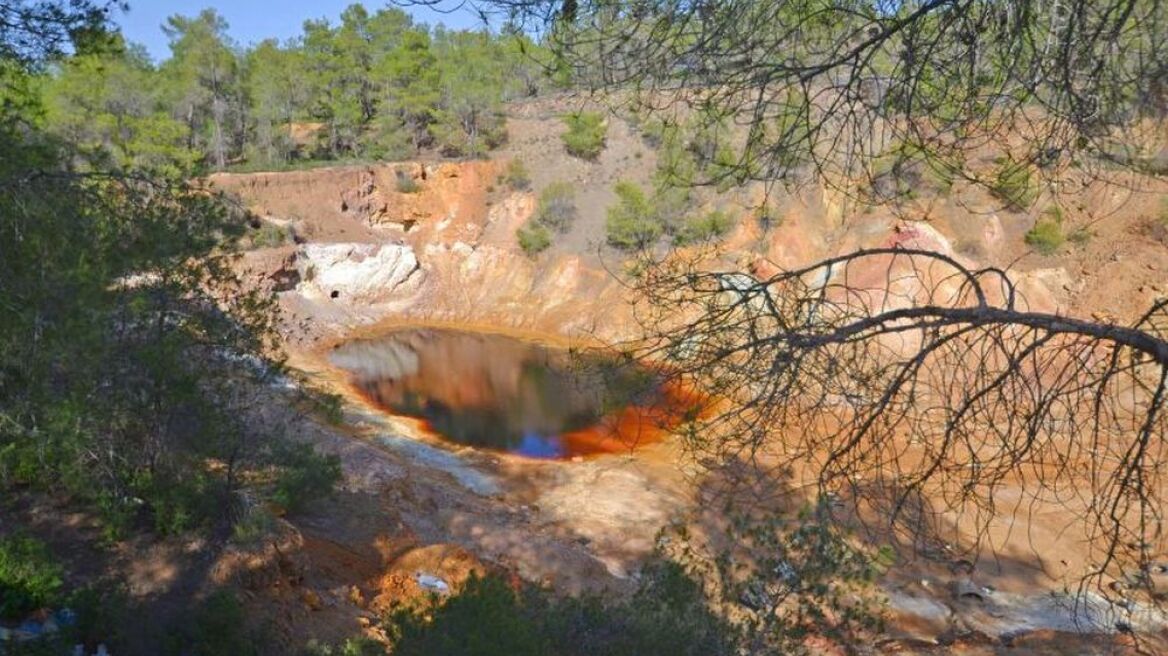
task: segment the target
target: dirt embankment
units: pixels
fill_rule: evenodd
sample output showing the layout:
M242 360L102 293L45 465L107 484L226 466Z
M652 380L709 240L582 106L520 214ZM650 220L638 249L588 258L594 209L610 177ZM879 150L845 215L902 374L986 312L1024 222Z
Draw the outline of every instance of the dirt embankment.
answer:
M608 337L616 335L622 306L620 286L600 268L586 265L587 254L561 255L530 260L516 248L514 232L535 211L534 193L507 189L498 178L502 166L495 162L433 164L391 164L300 172L213 176L215 187L238 195L247 207L263 220L289 226L301 244L249 252L243 265L260 279L284 281L282 296L289 337L295 342L337 337L381 321L443 321L464 324L487 324L557 335L593 333Z
M649 187L657 154L628 123L610 116L607 146L595 162L568 157L560 142L561 114L585 103L551 98L512 108L508 144L487 161L383 163L275 173L215 174L209 182L240 199L259 219L292 228L300 245L249 253L246 265L284 288L291 336L297 319L306 321L311 337L335 337L382 320L426 320L499 326L559 336L592 332L609 339L632 331L622 289L610 272L621 272L622 255L604 245L605 212L615 201L614 184L624 179ZM737 227L725 240L710 266L741 270L746 263L762 260L772 267L794 267L860 247L917 247L942 251L972 266L996 266L1011 273L1031 309L1127 321L1143 312L1155 297L1168 292L1167 182L1113 173L1106 180L1072 170L1058 187L1043 185L1031 210L1011 211L983 187L960 180L942 192L924 185L911 198L879 205L859 194L813 186L765 195L757 185L734 189L701 202L720 207L737 219ZM551 249L532 260L519 251L514 232L532 217L539 191L557 181L573 187L578 214L569 231L555 236ZM1026 232L1056 209L1065 243L1045 256L1026 243ZM530 180L520 191L510 187L504 176L508 162L523 162ZM988 150L973 157L969 166L992 168L998 152ZM764 202L770 217L765 227L756 220Z

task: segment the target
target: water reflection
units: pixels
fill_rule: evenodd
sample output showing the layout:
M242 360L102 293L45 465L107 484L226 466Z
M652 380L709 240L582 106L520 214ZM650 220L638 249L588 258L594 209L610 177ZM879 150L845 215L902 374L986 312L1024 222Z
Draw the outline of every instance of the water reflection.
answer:
M657 414L648 408L659 405L645 400L656 396L656 378L644 370L619 371L595 359L585 365L565 352L503 336L432 329L400 331L375 340L354 341L336 348L330 356L332 363L351 372L353 385L375 404L391 412L423 420L433 432L456 443L539 458L557 458L631 449L641 442L659 435ZM638 399L637 404L613 405L614 392L617 398Z

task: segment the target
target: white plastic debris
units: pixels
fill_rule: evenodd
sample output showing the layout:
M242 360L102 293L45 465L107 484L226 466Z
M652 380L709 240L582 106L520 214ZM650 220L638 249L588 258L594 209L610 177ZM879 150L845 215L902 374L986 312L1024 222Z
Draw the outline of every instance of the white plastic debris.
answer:
M421 572L415 573L415 580L419 586L428 591L443 595L449 594L450 590L449 586L444 580L437 576Z

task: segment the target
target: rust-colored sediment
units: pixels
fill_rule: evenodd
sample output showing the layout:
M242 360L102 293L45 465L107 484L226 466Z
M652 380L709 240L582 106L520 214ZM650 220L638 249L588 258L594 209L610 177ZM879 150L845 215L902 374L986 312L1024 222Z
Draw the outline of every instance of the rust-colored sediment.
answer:
M593 426L563 434L561 438L567 457L622 453L627 453L639 447L659 441L684 422L693 410L708 407L707 399L695 391L687 390L675 385L665 385L661 391L662 402L652 406L627 406L604 417Z

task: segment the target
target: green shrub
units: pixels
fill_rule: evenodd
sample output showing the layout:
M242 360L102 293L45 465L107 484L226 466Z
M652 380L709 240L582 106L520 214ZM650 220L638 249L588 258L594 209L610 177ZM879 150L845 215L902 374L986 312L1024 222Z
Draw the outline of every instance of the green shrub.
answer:
M311 390L308 397L312 410L331 425L341 425L344 420L344 401L340 395L318 390Z
M334 646L320 642L315 639L309 642L304 651L304 656L383 656L386 652L385 646L376 640L363 636L359 636L347 639L338 646Z
M899 197L908 200L918 197L923 186L931 187L941 196L948 195L962 166L960 160L939 153L913 141L896 140L873 160L870 176L878 195Z
M566 182L555 182L550 184L541 191L535 215L535 221L551 230L562 233L569 230L577 217L578 211L575 202L575 192L571 184Z
M430 654L478 656L537 654L556 654L560 656L666 654L682 656L716 656L734 654L738 636L731 627L710 612L698 585L679 566L669 563L647 567L638 592L629 600L613 601L594 596L562 599L543 589L527 586L516 593L501 577L471 578L463 590L434 609L397 610L387 617L387 631L393 642L395 656Z
M249 236L249 240L251 248L259 249L262 248L274 248L293 242L293 232L289 227L278 225L264 220L259 227L251 232Z
M204 527L216 518L222 517L225 488L224 481L217 479L211 474L189 467L159 466L153 471L137 471L126 477L127 488L123 493L99 492L94 500L102 520L103 538L110 543L125 538L137 520L145 515L152 523L154 530L161 535L175 535Z
M675 140L679 132L679 127L674 123L655 119L651 119L641 123L640 128L641 136L644 143L648 146L654 149L659 149L665 142Z
M340 461L336 455L320 455L308 444L293 443L281 445L273 454L280 469L272 499L290 513L299 512L310 501L330 493L342 476Z
M603 150L606 144L607 130L607 122L602 114L595 112L581 112L568 113L563 119L567 129L562 138L567 152L572 155L587 160L595 160Z
M419 192L421 189L420 185L406 171L396 171L396 181L395 185L397 192L410 194Z
M503 579L496 577L478 578L472 575L459 595L451 597L435 610L430 621L419 611L402 609L390 614L387 622L395 656L429 656L435 654L447 656L539 656L548 652L533 618L524 615L518 598Z
M716 181L716 190L720 193L725 193L744 181L741 177L740 165L737 154L731 147L723 145L718 147L712 160L705 163L704 170L711 179Z
M1038 186L1032 179L1029 168L1024 164L1006 161L999 167L991 187L991 192L1011 209L1017 211L1021 211L1030 207L1038 197Z
M1061 247L1066 239L1059 221L1044 215L1038 219L1033 228L1027 232L1024 238L1027 244L1043 255L1051 255Z
M702 216L690 218L682 227L674 237L675 243L682 245L697 242L714 240L725 235L733 228L734 222L731 216L727 213L716 209Z
M150 477L148 481L136 486L141 491L139 496L147 501L155 531L162 535L177 535L204 525L220 511L219 503L222 498L223 488L200 471L180 476L177 472L171 476Z
M122 649L119 644L132 630L128 631L133 625L130 618L135 609L131 606L129 592L120 585L111 586L105 584L82 587L71 593L62 605L74 611L76 618L74 626L64 634L74 644L78 643L93 644L103 643L109 646L114 653L130 652L126 649Z
M521 249L529 256L533 256L546 249L551 245L553 231L563 233L568 231L578 215L574 197L574 188L567 182L557 182L549 185L541 191L536 211L529 224L518 229L516 235Z
M242 605L233 593L225 590L220 590L213 593L195 610L190 628L192 635L188 636L190 648L182 653L192 653L198 656L219 656L229 654L243 656L258 653L256 642L248 634Z
M0 539L0 618L18 619L35 610L51 605L57 600L62 583L63 569L55 561L44 544L34 538L22 535L12 535Z
M637 185L627 182L620 182L614 187L619 201L608 209L606 220L606 233L608 243L617 248L628 250L646 247L658 240L664 231L664 227L660 218L653 210L643 190Z
M925 163L923 173L925 178L937 192L941 196L948 196L958 176L958 172L952 166L945 163L930 160Z
M274 532L276 525L275 517L265 507L256 506L247 509L246 513L235 522L232 527L232 539L235 543L243 545L255 545Z
M782 225L783 218L776 207L769 203L765 203L759 207L757 220L761 229L764 233L769 231Z
M885 605L875 585L878 575L896 561L896 550L882 549L876 552L859 544L833 513L830 499L824 498L801 509L796 516L762 515L752 510L725 509L727 521L726 545L736 545L724 551L704 554L713 557L719 578L729 586L721 591L722 599L738 602L758 612L746 620L755 653L779 654L804 653L806 636L825 636L836 644L860 645L867 637L883 631ZM682 551L683 562L693 564Z
M517 191L526 190L531 187L531 179L528 171L522 160L516 159L512 159L509 163L506 171L503 176L503 182L512 189Z
M535 221L518 229L516 234L520 248L529 256L533 256L547 249L551 243L551 232L543 225Z

